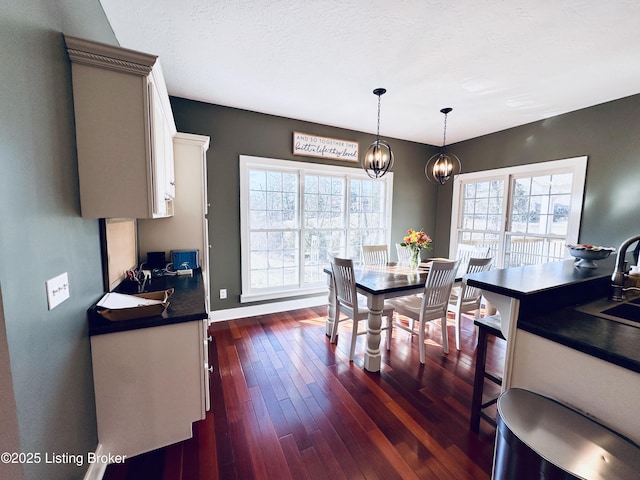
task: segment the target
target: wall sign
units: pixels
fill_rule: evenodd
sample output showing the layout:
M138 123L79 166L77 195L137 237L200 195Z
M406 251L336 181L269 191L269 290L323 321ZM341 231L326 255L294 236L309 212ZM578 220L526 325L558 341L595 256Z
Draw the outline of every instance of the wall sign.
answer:
M356 162L358 161L358 143L356 142L312 135L298 132L293 132L293 154L296 155L335 159Z

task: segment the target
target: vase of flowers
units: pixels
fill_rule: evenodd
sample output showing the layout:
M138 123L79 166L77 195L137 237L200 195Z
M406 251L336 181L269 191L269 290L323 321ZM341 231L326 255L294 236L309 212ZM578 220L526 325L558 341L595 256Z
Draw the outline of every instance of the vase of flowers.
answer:
M418 231L411 228L407 230L407 234L403 239L400 245L407 248L410 250L411 254L409 262L409 267L413 270L417 270L419 267L421 259L420 252L423 249L431 250L432 239L422 230Z

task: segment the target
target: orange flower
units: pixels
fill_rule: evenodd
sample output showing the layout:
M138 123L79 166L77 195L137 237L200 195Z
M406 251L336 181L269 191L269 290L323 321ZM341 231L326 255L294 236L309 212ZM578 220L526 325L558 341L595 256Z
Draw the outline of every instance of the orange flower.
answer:
M417 231L411 228L407 230L407 235L403 237L403 241L401 245L409 248L415 251L418 251L424 248L431 249L432 240L423 230Z

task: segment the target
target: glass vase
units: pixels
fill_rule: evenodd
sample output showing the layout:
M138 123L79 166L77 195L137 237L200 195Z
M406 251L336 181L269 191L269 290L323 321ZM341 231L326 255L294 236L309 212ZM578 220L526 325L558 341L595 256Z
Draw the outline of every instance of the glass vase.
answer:
M418 270L421 260L420 255L420 251L421 250L417 249L416 250L412 250L411 255L409 261L409 268L412 270Z

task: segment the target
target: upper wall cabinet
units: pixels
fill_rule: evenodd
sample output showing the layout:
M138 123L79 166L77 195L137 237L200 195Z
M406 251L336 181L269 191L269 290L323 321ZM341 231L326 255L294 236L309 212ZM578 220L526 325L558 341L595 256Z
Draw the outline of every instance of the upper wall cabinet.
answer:
M153 218L172 216L175 188L173 162L173 139L176 129L163 75L156 56L77 38L65 35L67 50L71 61L82 216L86 218Z

